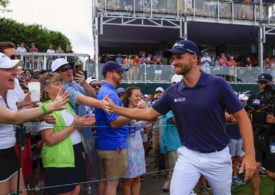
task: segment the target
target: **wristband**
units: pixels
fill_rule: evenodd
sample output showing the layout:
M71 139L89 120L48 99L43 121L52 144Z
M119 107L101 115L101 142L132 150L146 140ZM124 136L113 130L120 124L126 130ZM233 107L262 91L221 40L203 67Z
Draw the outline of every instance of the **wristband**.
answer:
M40 107L43 112L45 115L49 114L48 110L46 109L45 105L41 105Z

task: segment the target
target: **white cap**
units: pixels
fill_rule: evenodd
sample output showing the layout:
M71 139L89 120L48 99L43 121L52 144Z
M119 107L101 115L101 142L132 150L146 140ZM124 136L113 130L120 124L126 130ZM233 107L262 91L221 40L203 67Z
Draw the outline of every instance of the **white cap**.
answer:
M86 80L87 83L89 84L94 81L98 81L99 83L99 80L95 78L91 77L88 77Z
M150 96L148 94L144 94L143 96L144 98L148 98Z
M157 87L155 91L156 92L160 91L163 92L164 92L164 89L161 87Z
M183 76L181 75L174 74L171 79L171 83L176 83L180 82L183 78Z
M239 100L244 101L248 100L249 97L244 94L240 94L239 96Z
M53 73L54 72L60 67L66 64L69 64L69 62L63 58L59 58L55 60L54 60L51 65L51 69Z
M2 53L0 53L0 68L5 69L13 68L13 67L17 66L21 66L23 65L23 61L21 60L11 60L9 57Z

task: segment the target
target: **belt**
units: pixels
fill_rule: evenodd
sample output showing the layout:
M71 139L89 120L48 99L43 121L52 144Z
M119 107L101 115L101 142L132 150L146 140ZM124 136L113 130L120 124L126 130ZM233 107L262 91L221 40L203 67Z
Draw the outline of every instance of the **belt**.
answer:
M200 153L211 153L218 152L224 149L226 146L223 146L223 147L210 151L200 151Z

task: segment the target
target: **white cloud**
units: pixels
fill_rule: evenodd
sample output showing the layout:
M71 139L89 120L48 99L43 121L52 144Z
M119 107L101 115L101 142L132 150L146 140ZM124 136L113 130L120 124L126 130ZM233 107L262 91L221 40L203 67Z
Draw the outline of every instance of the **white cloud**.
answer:
M93 53L92 43L92 24L91 26L92 19L91 0L11 0L9 5L7 8L12 10L12 13L5 13L4 16L26 24L39 24L51 30L60 31L69 38L73 46L73 50L77 53L86 53L90 55L94 54Z

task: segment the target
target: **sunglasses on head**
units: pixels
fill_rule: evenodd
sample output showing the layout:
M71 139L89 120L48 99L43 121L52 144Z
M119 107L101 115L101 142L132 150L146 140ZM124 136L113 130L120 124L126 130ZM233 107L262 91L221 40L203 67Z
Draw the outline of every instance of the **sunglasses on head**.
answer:
M101 86L101 84L90 84L93 88L97 88L96 87L100 88Z
M58 71L65 72L73 69L72 68L70 65L66 65L61 67L58 69Z

